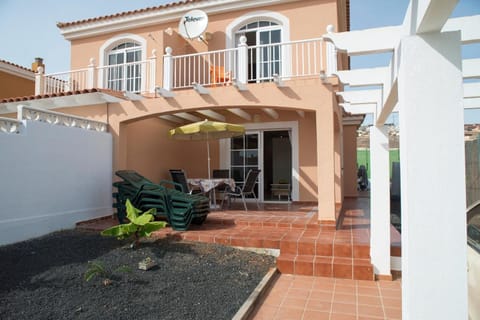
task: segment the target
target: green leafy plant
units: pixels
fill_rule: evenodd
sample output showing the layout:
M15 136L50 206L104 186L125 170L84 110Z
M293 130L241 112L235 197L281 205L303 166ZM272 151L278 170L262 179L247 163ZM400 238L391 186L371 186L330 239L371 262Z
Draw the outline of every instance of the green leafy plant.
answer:
M88 268L84 275L84 278L87 282L94 278L94 277L99 276L103 278L103 284L106 286L112 284L112 279L115 274L119 272L131 272L131 269L127 266L124 265L112 270L106 267L100 262L92 261L88 261Z
M132 205L129 199L126 199L126 205L127 217L130 222L125 224L122 224L108 228L102 231L100 235L107 236L113 236L118 238L116 239L125 239L134 236L134 242L130 245L134 249L138 244L140 239L144 237L149 237L151 233L166 226L166 222L162 221L154 221L154 215L157 209L153 208L143 213Z

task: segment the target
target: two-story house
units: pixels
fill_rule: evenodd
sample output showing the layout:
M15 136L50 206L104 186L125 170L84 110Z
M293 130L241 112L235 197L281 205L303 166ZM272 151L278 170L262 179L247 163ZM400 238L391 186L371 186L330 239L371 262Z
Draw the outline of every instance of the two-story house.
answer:
M364 117L347 115L338 104L336 93L341 87L333 73L338 69L348 68L348 60L335 52L334 46L323 40L322 35L328 32L349 30L349 0L263 0L257 1L221 0L194 0L175 2L160 6L78 21L57 23L62 35L71 43L71 72L41 75L36 87L36 98L22 103L107 122L114 139L113 169L133 169L154 180L168 178L168 169L183 168L191 176L207 176L207 157L205 143L172 140L167 137L168 130L180 125L205 119L242 124L247 129L245 137L210 142L211 168L229 169L232 177L239 183L243 181L248 170L253 167L262 169L257 186L257 193L261 201L289 201L318 202L319 220L334 222L344 196L356 196L356 131ZM291 184L291 197L275 197L271 186L280 182ZM16 100L2 104L13 113Z

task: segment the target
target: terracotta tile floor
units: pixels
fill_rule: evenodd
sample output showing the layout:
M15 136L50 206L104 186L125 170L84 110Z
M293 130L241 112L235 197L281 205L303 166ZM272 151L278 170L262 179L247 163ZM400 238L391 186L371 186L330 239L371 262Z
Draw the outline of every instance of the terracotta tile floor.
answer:
M339 277L352 277L364 267L370 268L369 259L369 199L360 197L355 199L347 199L344 204L344 217L341 229L336 231L333 224L318 224L315 204L263 204L259 210L249 203L249 211L244 212L241 203L229 210L211 212L203 225L199 226L192 225L188 231L182 232L166 228L155 233L155 237L172 237L184 240L219 243L233 246L280 249L281 255L277 261L277 265L281 271L281 261L292 259L288 265L291 272L283 272L276 281L257 311L254 319L395 319L401 319L401 281L366 281L321 277L325 275ZM115 219L109 218L81 223L76 227L99 231L117 223ZM400 235L392 226L392 254L400 252Z
M281 274L256 310L251 319L259 320L263 319L274 320L287 319L291 320L300 319L304 320L311 319L320 320L324 319L328 320L347 319L357 320L392 319L401 319L401 284L400 280L392 281L372 281L352 280L295 275Z

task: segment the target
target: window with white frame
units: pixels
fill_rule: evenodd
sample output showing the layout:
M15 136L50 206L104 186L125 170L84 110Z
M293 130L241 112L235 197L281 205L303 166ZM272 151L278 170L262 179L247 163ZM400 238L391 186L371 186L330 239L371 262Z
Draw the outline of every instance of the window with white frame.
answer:
M107 61L108 67L106 71L106 87L110 89L120 91L137 92L141 92L142 64L141 66L142 54L142 46L135 42L130 41L119 44L110 50L107 55Z
M245 36L247 40L247 45L250 47L248 53L248 80L251 82L258 82L272 79L273 75L279 75L282 73L281 66L281 46L276 44L282 42L282 26L274 21L260 19L250 22L240 27L235 33L236 43L239 43L240 36Z

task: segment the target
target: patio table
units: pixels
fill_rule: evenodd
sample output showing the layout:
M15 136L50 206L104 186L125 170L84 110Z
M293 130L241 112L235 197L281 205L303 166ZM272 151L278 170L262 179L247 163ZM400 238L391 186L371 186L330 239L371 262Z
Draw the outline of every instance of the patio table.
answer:
M217 208L215 190L216 187L225 184L229 186L234 190L235 188L235 183L234 179L228 178L187 178L187 182L191 185L200 187L204 193L209 193L211 198L213 197L213 205L215 209Z

